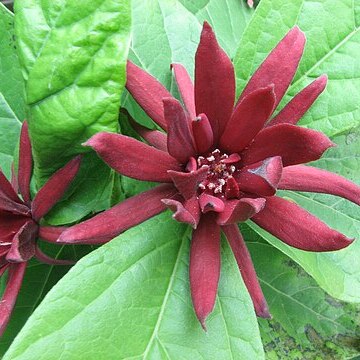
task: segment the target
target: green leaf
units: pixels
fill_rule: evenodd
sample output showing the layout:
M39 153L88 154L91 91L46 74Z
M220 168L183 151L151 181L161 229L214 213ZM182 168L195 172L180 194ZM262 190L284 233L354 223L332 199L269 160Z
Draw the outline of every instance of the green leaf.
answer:
M13 156L19 136L21 126L20 122L11 108L0 91L0 167L5 174L9 178L11 175L11 165L13 160Z
M359 13L359 8L356 1L350 0L329 1L325 0L308 1L304 0L295 0L290 2L281 0L262 0L242 37L235 60L235 66L237 77L237 92L241 92L251 75L274 47L292 26L297 25L306 33L307 41L305 51L300 66L293 83L280 107L315 78L322 74L326 73L329 79L326 91L302 119L300 124L323 131L329 136L335 136L351 129L359 124L360 112L360 65L357 59L360 57L360 31L358 27Z
M0 167L7 177L10 177L13 156L18 140L21 125L20 120L24 119L25 107L24 97L25 91L20 66L16 53L16 47L14 41L13 14L0 3L0 97Z
M14 33L14 16L4 5L0 3L0 85L0 92L3 97L1 103L5 102L12 111L17 119L23 121L25 117L25 87L17 54Z
M208 333L204 332L195 317L189 293L188 272L189 231L187 227L172 220L168 212L135 227L97 250L79 262L49 293L12 344L4 359L47 359L58 359L59 354L70 359L128 359L212 359L216 353L216 359L263 359L263 352L252 304L243 284L235 261L227 244L223 246L222 271L216 308L207 321Z
M259 321L264 345L268 359L313 359L318 358L335 359L343 359L353 355L360 355L356 345L359 334L355 320L359 315L360 307L339 302L332 298L316 285L315 281L310 277L292 260L269 244L262 242L260 237L245 226L248 231L244 234L249 241L247 245L251 253L260 283L267 299L273 319L269 321L261 319Z
M104 1L100 0L89 1L83 0L25 0L15 3L16 20L15 25L20 59L27 84L27 100L30 110L30 130L33 144L35 164L35 174L38 184L42 184L52 173L77 153L85 151L80 144L98 131L118 131L117 121L121 94L125 83L125 66L128 49L130 24L130 6L127 0Z
M207 20L214 28L218 36L218 40L231 57L234 54L243 31L251 16L253 10L247 8L243 1L233 0L211 0L207 1L175 0L150 0L145 2L140 0L132 0L133 32L132 45L129 56L131 60L153 75L166 87L176 95L177 91L170 69L170 63L177 62L183 64L192 76L194 71L194 58L199 39L203 21ZM154 127L153 123L127 93L123 101L125 107L137 121L149 127Z
M42 264L33 258L27 267L23 283L18 297L17 302L10 321L6 330L0 340L0 356L3 356L13 340L34 310L39 304L50 289L56 284L59 279L63 277L70 268L69 266L53 266ZM55 258L77 260L90 251L90 247L80 246L58 246L50 244L42 243L41 246L45 253Z

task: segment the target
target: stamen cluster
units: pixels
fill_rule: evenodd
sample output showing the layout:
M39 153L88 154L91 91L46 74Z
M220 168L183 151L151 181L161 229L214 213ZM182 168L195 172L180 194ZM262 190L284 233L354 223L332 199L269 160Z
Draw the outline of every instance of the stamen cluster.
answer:
M228 180L233 178L234 173L238 171L237 165L235 164L239 162L240 158L238 154L229 155L220 151L219 149L216 149L210 153L206 156L198 156L197 161L198 168L208 167L208 174L205 180L199 184L199 188L200 192L204 192L204 191L212 193L215 195L225 195L225 192L227 185Z

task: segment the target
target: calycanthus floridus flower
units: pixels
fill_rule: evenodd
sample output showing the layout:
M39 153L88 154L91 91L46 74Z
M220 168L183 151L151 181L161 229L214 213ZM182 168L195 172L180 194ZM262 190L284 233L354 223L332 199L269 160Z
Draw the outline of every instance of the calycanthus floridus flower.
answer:
M105 162L119 173L139 180L160 182L164 184L130 198L87 221L64 231L58 240L64 243L104 243L131 227L169 208L174 212L173 219L193 226L190 254L190 287L195 313L204 328L207 315L214 309L220 270L220 232L224 233L231 247L258 316L266 317L270 315L249 254L237 223L250 219L289 245L306 251L334 251L348 246L352 240L332 229L296 204L275 195L277 188L333 194L360 204L360 188L340 176L302 164L318 159L333 143L320 132L295 125L325 88L327 77L321 76L300 92L273 118L273 113L293 79L305 45L305 36L297 27L293 28L274 49L251 78L234 107L235 81L233 65L228 57L220 47L210 26L205 22L195 60L195 86L182 64L172 64L183 105L177 100L153 77L129 61L127 69L127 88L149 116L167 133L147 129L137 124L133 126L149 145L123 135L104 133L95 134L85 145L92 147Z
M75 158L62 168L56 172L40 190L32 201L30 193L30 183L32 171L32 152L27 123L23 122L21 131L19 153L19 164L17 177L13 171L11 184L0 169L0 277L8 271L7 284L0 303L0 336L2 335L9 320L21 287L27 263L34 256L39 260L45 263L55 265L71 265L72 261L54 259L43 253L37 243L37 237L50 242L54 242L65 228L40 225L40 220L61 198L78 171L80 164L80 157Z

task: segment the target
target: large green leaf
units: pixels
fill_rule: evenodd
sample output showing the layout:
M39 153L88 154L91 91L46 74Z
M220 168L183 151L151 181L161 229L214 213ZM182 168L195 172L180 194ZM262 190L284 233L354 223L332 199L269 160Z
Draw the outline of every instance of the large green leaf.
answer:
M286 32L297 23L305 33L307 41L305 52L295 79L286 96L287 101L315 77L326 72L330 78L326 91L303 118L301 124L323 131L339 144L338 148L329 150L323 158L316 165L336 172L355 181L359 181L359 135L356 129L360 123L360 66L356 59L360 57L360 32L357 27L357 13L352 0L342 0L335 2L324 0L311 1L297 0L291 2L262 0L243 37L235 60L239 93L255 69ZM360 255L360 245L358 241L345 250L333 253L318 254L299 251L291 248L254 225L251 225L257 232L300 264L328 292L334 297L347 301L360 301L360 264L357 259ZM344 200L335 199L330 196L285 192L281 194L292 199L336 229L356 238L360 238L359 208Z
M98 131L115 131L119 128L117 121L121 94L125 81L125 66L128 49L130 22L130 5L128 0L105 1L101 0L23 0L15 3L16 20L15 24L19 54L26 82L27 100L30 110L30 131L33 143L35 163L35 175L39 184L74 155L84 150L80 144Z
M6 330L0 341L0 357L4 354L13 340L34 310L39 304L48 291L54 286L61 277L63 277L70 268L69 266L52 266L43 264L33 259L27 267L23 283L17 301L16 306ZM62 246L62 247L43 243L41 246L45 252L55 258L64 259L78 260L84 255L90 251L89 247Z
M207 1L171 0L150 0L145 2L141 0L132 0L133 29L132 45L129 58L157 78L165 86L176 94L176 90L170 68L170 64L174 62L183 63L192 77L194 69L194 57L198 42L203 21L207 19L211 23L217 33L219 42L223 46L230 56L233 56L245 27L249 20L253 10L247 8L243 1L233 0L211 0ZM136 120L150 127L154 126L153 124L137 104L127 94L124 100L124 105Z
M326 0L295 0L290 2L281 0L261 0L255 14L243 35L235 60L238 94L242 90L251 75L272 49L291 27L298 25L305 33L307 38L306 49L296 76L285 98L286 102L316 77L324 73L328 75L329 80L325 93L302 119L301 124L320 130L331 136L337 135L358 125L360 116L360 64L358 60L360 56L360 37L358 9L357 1L349 0L340 0L336 1Z
M11 166L13 159L14 152L18 141L21 125L13 110L9 106L9 105L0 91L0 167L6 176L10 177L11 170Z
M8 107L11 108L14 113L16 118L23 122L25 115L25 87L17 54L14 33L14 16L4 5L0 3L0 84L0 93L2 93L4 100Z
M24 97L24 83L22 78L20 66L16 54L16 49L14 41L13 16L0 2L0 95L0 168L4 171L7 176L10 176L10 170L14 152L17 143L21 125L21 121L24 117L25 108Z
M259 280L268 302L273 319L269 321L259 319L263 342L268 359L314 359L318 356L322 359L344 359L354 355L360 355L357 345L360 308L353 305L338 302L325 293L297 264L281 252L262 240L258 235L244 225L243 230L245 237L249 240L247 244L252 256Z
M51 290L15 340L4 359L47 359L58 359L59 354L68 359L192 359L263 359L263 352L252 304L243 284L235 261L227 245L222 248L222 270L216 307L207 322L208 332L204 332L195 317L190 298L188 280L189 228L173 221L169 213L165 213L127 232L83 259Z

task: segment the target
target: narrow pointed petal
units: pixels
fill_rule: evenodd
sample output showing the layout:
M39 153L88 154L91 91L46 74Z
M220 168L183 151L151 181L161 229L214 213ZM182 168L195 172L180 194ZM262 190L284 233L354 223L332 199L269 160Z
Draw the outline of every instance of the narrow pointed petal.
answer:
M243 99L236 107L220 139L219 146L225 151L232 153L237 153L243 150L254 138L263 127L270 117L274 109L275 99L274 86L272 85L255 90Z
M189 225L193 228L196 229L199 221L199 216L200 214L198 202L197 200L196 202L198 209L196 212L196 216L187 209L186 210L185 204L183 204L179 201L172 199L162 199L163 204L172 211L174 212L173 216L172 217L179 222L187 223ZM193 207L192 210L194 211Z
M11 168L11 185L15 193L18 194L19 190L19 186L17 177L14 166L14 163L12 163Z
M152 189L134 196L103 212L90 219L71 227L62 233L58 240L59 243L88 244L100 244L108 242L126 230L164 211L167 207L160 201L165 198L171 198L177 194L177 190L171 184L162 184Z
M195 313L203 328L206 329L205 322L206 319L213 309L215 303L217 291L220 272L220 228L216 223L212 213L207 215L203 215L197 229L193 231L190 253L190 262L189 266L191 295Z
M306 39L304 33L296 26L288 32L275 48L271 52L251 78L241 95L237 103L239 103L248 95L256 89L266 87L273 83L274 84L275 98L276 98L275 109L284 95L294 76L296 71L304 49Z
M195 104L194 91L194 86L192 81L185 67L180 64L175 63L171 65L174 72L175 77L182 100L187 111L191 118L195 118L196 116Z
M245 167L236 175L236 179L238 183L239 188L242 192L246 192L256 194L260 196L271 196L275 194L281 177L283 168L282 161L280 156L276 156L264 160L264 161Z
M210 122L205 114L201 114L195 118L192 122L192 130L198 154L204 154L210 150L214 142L214 138L213 133Z
M218 44L214 33L210 25L206 21L204 23L199 45L195 57L195 97L196 111L198 114L202 113L206 114L211 124L214 136L215 143L217 142L231 116L234 104L235 94L235 80L234 69L230 59Z
M56 259L51 257L47 255L40 249L38 245L36 245L35 250L35 255L36 259L43 263L50 265L62 265L66 266L73 265L77 262L75 261L70 260L66 260Z
M83 145L92 147L105 162L112 168L119 173L139 180L161 182L171 182L171 179L167 172L168 170L181 171L179 163L175 159L165 152L152 147L134 139L123 135L103 132L94 135Z
M128 60L127 65L127 79L126 88L147 114L152 120L165 130L167 129L167 124L164 116L162 98L173 97L164 86L152 76Z
M312 105L319 96L324 90L326 86L327 82L327 75L322 75L302 90L270 121L269 126L285 123L291 124L295 125L299 121Z
M225 196L227 199L238 198L239 198L240 194L240 190L237 181L233 178L235 177L230 176L227 180L227 182L225 190Z
M225 225L234 224L239 222L243 222L249 219L253 216L258 213L264 208L265 204L265 198L243 198L239 200L235 199L226 201L224 211L220 212L217 219L217 223L220 225Z
M130 122L135 131L150 145L153 146L159 150L167 152L167 138L166 134L160 131L156 130L152 130L145 127L139 124L132 120Z
M317 218L294 203L276 196L267 198L265 208L259 213L251 218L255 223L290 246L307 251L321 252L338 250L346 247L351 244L353 240L348 238L344 235L330 228Z
M40 226L39 228L39 232L38 237L47 242L54 243L56 243L59 236L69 227L61 226Z
M281 156L284 167L287 166L310 162L319 159L326 150L335 145L323 133L313 130L299 127L294 125L286 124L278 124L264 129L258 134L251 145L241 154L242 160L244 165L258 162L270 157Z
M237 225L222 226L223 233L224 232L232 250L238 265L242 277L252 300L254 307L257 316L264 318L271 318L266 300L261 289L251 257L244 240Z
M22 226L14 237L9 251L5 259L10 262L20 263L21 262L27 261L33 257L35 253L35 246L38 233L38 226L33 220L29 220Z
M71 183L74 179L80 167L81 161L81 156L77 156L66 164L63 168L59 169L56 173L54 173L36 195L31 205L33 219L38 222L44 215L48 213L51 208L61 199Z
M18 179L19 189L22 196L25 202L28 203L31 201L30 192L30 185L32 170L32 149L30 140L29 136L28 125L26 121L22 125L20 137L19 154L18 175Z
M185 111L179 101L173 98L163 98L164 115L168 125L167 147L170 155L178 160L181 164L186 164L190 158L196 154L194 147L194 142L190 126L190 120L187 113Z
M15 191L13 187L4 174L0 168L0 192L2 196L6 197L11 200L20 204L24 203L23 202L19 197Z
M21 263L19 264L10 264L9 269L7 284L0 303L0 337L2 336L10 319L13 309L15 305L18 294L20 290L25 272L26 267L27 263Z
M220 213L224 210L225 206L224 201L217 197L204 193L202 193L199 198L199 204L201 209L203 213L212 212L216 212Z
M290 166L284 169L282 177L278 187L280 189L311 192L324 193L342 197L360 206L360 187L354 183L338 175L324 170L302 165L296 165L294 166Z
M198 188L200 183L206 179L207 174L208 170L208 166L204 166L199 169L195 171L188 173L172 171L168 171L169 175L176 187L184 198L189 199L196 195Z
M0 169L0 210L7 211L12 213L26 216L30 216L30 210L27 205L25 205L15 192L12 186Z

